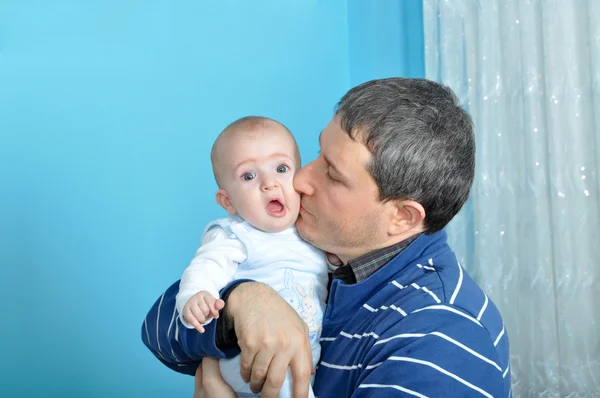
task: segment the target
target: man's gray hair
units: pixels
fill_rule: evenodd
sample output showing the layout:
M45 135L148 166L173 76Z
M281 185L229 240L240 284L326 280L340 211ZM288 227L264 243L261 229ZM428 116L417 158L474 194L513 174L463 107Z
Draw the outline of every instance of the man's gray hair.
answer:
M468 198L474 177L475 161L475 143L472 120L465 110L461 108L455 95L449 88L435 82L423 79L390 78L366 82L350 90L338 103L335 110L341 121L341 126L351 137L364 143L373 156L368 168L379 188L381 201L405 199L413 200L421 204L426 212L425 225L427 233L439 232L456 215Z

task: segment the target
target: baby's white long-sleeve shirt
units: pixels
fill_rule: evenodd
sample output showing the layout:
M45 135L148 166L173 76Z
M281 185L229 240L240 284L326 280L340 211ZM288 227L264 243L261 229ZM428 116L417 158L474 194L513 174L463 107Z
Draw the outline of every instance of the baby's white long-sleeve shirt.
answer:
M216 226L207 231L203 236L201 245L190 264L185 270L180 282L179 292L176 298L176 308L181 315L185 305L190 298L200 291L207 291L216 298L220 298L219 291L232 281L240 263L244 262L247 257L247 251L245 246L240 240L230 237L223 228ZM188 328L194 327L181 317L182 323ZM211 322L212 318L205 323Z

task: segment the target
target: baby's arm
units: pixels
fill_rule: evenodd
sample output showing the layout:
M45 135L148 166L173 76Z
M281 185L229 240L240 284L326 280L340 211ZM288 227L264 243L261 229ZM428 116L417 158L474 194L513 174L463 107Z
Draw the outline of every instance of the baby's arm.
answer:
M185 314L185 310L210 305L211 299L204 295L201 302L198 298L192 299L200 292L205 291L212 299L212 305L217 311L223 307L224 303L219 298L219 291L233 280L238 264L246 260L246 249L242 242L235 238L231 238L221 227L215 227L207 231L202 240L202 245L197 251L194 258L184 272L180 282L179 291L176 298L176 307L181 317L182 324L191 329L204 330L203 328L198 328L210 322L214 315L207 318L201 324L195 325L191 322L196 318ZM205 317L209 314L201 310ZM186 304L193 299L189 306ZM194 309L198 316L198 310Z

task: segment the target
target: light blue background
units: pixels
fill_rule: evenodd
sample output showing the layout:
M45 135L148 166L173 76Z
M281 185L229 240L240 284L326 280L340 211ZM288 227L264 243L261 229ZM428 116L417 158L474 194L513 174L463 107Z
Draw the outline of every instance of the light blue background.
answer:
M147 310L166 287L177 279L195 252L204 223L225 213L213 202L215 187L210 169L209 150L218 132L233 119L250 114L266 115L282 121L296 134L305 163L316 157L318 134L330 119L334 104L351 86L379 76L424 76L421 1L361 0L181 1L56 1L0 0L0 290L1 330L0 397L191 397L192 379L168 370L145 349L140 338L140 326Z

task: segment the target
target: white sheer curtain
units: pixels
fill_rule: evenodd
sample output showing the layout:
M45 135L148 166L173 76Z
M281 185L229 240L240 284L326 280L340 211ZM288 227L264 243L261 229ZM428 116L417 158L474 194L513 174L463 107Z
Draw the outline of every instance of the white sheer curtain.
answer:
M463 263L502 311L511 343L511 370L514 397L600 397L600 181L598 171L600 167L600 0L424 0L424 18L427 77L451 86L474 119L478 147L476 180L470 201L448 228L452 243Z

